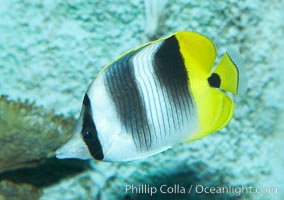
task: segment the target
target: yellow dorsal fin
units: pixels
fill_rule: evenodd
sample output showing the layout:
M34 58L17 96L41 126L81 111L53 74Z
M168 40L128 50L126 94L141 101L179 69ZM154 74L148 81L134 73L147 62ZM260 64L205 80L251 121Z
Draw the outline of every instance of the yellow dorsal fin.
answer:
M214 44L206 37L198 33L194 32L180 31L175 34L180 46L180 51L182 54L184 58L186 66L191 66L196 65L198 66L193 68L191 67L186 69L190 72L189 73L190 77L195 76L195 74L204 75L209 75L210 73L216 57L216 50Z

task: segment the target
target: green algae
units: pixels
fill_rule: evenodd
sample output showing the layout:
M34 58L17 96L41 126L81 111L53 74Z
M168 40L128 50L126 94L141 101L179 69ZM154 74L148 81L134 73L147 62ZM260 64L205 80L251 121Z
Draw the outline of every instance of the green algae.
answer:
M75 121L72 117L67 118L62 115L55 115L54 111L47 112L41 107L36 106L35 103L31 103L27 100L23 102L10 100L5 96L1 96L0 99L0 173L5 171L17 169L23 167L32 166L36 165L47 158L53 157L56 149L66 142L68 138L72 135L72 131Z

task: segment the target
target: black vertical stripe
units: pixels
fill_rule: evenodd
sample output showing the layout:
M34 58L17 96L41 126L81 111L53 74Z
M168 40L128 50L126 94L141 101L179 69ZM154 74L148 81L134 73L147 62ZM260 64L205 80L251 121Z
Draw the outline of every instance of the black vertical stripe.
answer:
M163 41L160 47L154 55L153 64L156 75L162 87L167 91L167 95L171 104L169 105L173 107L171 114L175 127L185 123L184 116L188 117L192 113L190 113L192 106L192 98L189 91L188 86L189 82L189 78L185 67L183 58L179 50L179 45L177 40L174 35L170 37Z
M105 72L104 76L106 87L113 101L120 120L125 127L127 132L131 134L134 140L136 146L138 150L147 149L151 148L151 135L146 112L144 99L139 88L138 82L135 77L132 59L136 52L133 51L111 64Z
M169 111L165 106L162 106L162 102L163 100L166 104L166 90L165 92L163 88L161 90L162 97L161 95L158 95L159 103L160 108L162 109L162 113L165 113L160 117L162 117L163 125L164 135L166 138L167 134L170 134L171 127ZM154 77L155 88L157 93L158 93L158 85L160 88L160 77L155 75L153 75ZM153 58L151 60L153 65L154 65ZM168 127L166 129L166 123ZM155 70L156 68L154 67L154 71ZM164 118L164 114L166 115ZM165 121L167 120L168 122ZM171 107L170 108L171 110ZM169 131L166 131L167 130Z
M98 137L97 131L92 115L92 110L90 100L87 94L86 93L83 102L83 110L82 127L81 134L89 150L89 151L94 158L98 160L103 160L104 156L101 144Z
M168 130L172 130L172 126L170 121L171 117L170 119L170 114L168 113L173 113L171 102L168 102L171 104L166 108L165 108L167 120L168 120ZM157 69L156 65L154 61L154 59L152 60L153 64L155 73L155 77L157 77L157 81L159 84L161 86L162 79L157 71ZM161 99L163 99L165 103L166 102L167 90L166 92L167 88L163 87L161 87L161 90L162 95ZM172 116L172 121L174 125L174 119ZM161 104L160 105L162 108ZM166 132L165 134L167 134ZM170 132L169 133L170 135Z

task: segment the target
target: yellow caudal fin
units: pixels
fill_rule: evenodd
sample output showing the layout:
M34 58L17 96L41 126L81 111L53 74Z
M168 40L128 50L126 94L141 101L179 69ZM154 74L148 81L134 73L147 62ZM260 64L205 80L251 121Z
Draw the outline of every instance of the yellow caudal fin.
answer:
M215 69L212 74L208 79L209 83L212 87L220 88L227 91L231 92L234 94L241 94L245 93L246 89L246 79L245 74L243 70L243 61L238 52L234 50L230 49L224 54L224 55Z
M208 88L206 92L206 95L205 93L201 96L202 95L197 95L197 102L198 100L197 106L200 123L199 124L199 132L187 139L187 141L190 141L198 139L206 136L215 131L217 131L221 129L227 125L231 120L233 115L234 109L234 104L231 98L223 92L213 88Z

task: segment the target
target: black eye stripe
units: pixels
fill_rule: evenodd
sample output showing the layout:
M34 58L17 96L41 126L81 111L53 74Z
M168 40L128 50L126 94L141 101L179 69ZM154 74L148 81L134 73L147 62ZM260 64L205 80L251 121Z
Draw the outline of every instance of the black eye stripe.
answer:
M83 114L82 129L81 133L84 140L91 154L95 159L99 160L103 160L104 157L102 147L99 140L97 130L92 116L92 112L90 100L87 94L86 93L83 101L84 109Z
M93 133L92 133L88 131L82 131L83 136L84 140L89 140L93 137Z

